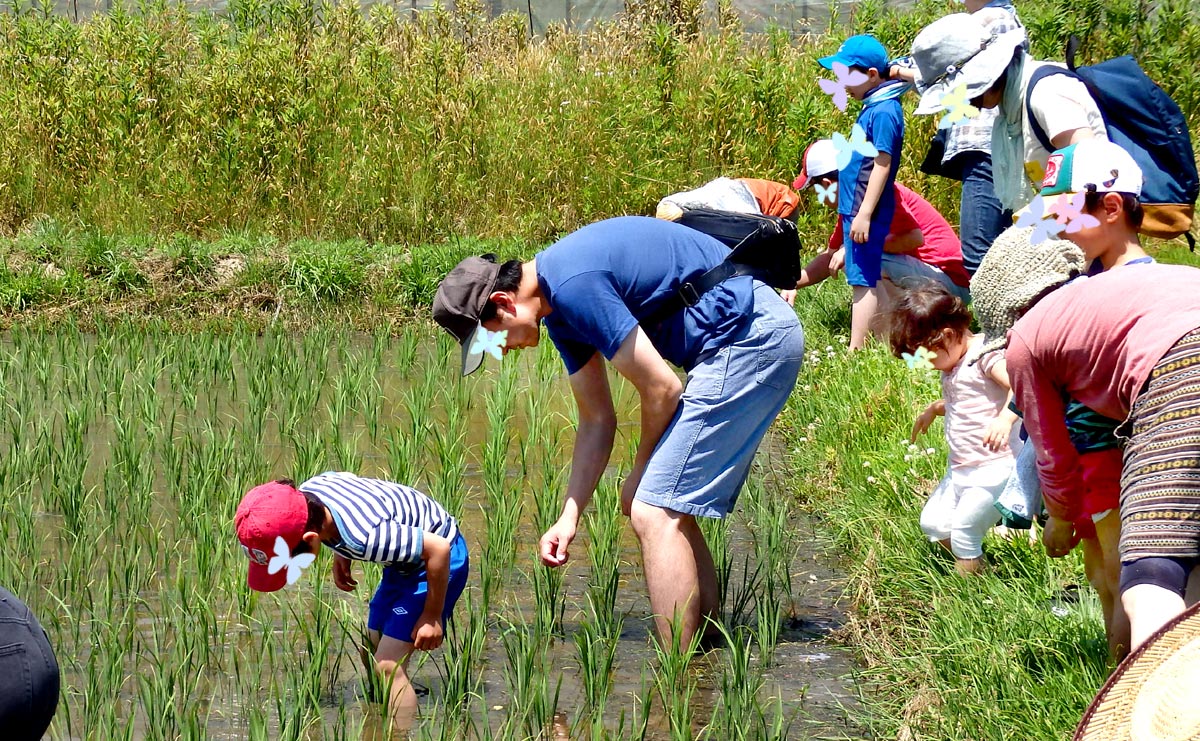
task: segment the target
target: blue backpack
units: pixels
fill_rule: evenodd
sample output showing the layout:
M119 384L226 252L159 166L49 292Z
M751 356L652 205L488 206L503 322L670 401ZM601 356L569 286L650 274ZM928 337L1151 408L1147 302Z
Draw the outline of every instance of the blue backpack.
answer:
M1079 41L1073 37L1067 47L1066 69L1054 66L1043 67L1034 72L1027 87L1025 114L1038 141L1049 151L1055 151L1049 138L1032 113L1030 98L1037 81L1053 75L1065 75L1083 81L1104 117L1109 139L1129 152L1142 170L1144 182L1140 200L1143 204L1144 218L1140 233L1166 239L1186 235L1191 249L1195 250L1195 238L1189 233L1193 223L1195 202L1200 194L1200 180L1186 120L1178 105L1156 84L1149 78L1131 56L1122 56L1089 66L1076 67L1073 59Z

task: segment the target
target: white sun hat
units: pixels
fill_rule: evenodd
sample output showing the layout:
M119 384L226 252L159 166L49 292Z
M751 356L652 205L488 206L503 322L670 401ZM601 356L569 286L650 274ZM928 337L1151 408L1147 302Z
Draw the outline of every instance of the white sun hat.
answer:
M1000 78L1011 62L1016 51L1027 42L1024 28L1017 28L994 36L980 20L967 13L946 15L925 27L914 40L911 50L911 55L917 67L916 85L922 94L916 114L929 114L938 112L946 108L941 99L960 85L965 86L965 100L970 100L984 93Z

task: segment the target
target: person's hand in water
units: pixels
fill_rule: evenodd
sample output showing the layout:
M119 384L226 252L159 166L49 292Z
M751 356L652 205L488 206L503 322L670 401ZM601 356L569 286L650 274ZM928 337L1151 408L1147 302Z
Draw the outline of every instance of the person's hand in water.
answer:
M540 540L540 553L542 561L546 566L555 567L565 564L569 558L568 549L576 534L576 524L560 518L543 535Z

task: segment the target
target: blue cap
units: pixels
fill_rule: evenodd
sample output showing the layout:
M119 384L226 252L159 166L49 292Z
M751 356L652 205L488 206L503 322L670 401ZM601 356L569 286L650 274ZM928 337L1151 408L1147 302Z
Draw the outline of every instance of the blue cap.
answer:
M850 37L844 41L836 54L818 59L818 64L827 69L832 69L833 62L839 62L848 66L857 66L865 69L874 68L882 74L886 73L888 58L887 52L883 45L872 35L863 34Z

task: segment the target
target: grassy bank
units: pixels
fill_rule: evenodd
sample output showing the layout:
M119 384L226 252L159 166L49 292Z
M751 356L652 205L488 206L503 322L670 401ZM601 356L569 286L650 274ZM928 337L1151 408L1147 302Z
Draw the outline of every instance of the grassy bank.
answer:
M1068 737L1110 670L1099 605L1087 584L1078 549L1067 559L1053 560L1023 538L1010 542L990 536L984 547L991 563L987 575L967 580L956 575L951 558L926 541L918 526L919 509L945 471L945 446L939 423L913 446L907 440L915 414L941 393L937 373L913 373L877 345L858 355L826 357L807 365L783 417L795 471L794 489L808 509L820 515L845 553L854 610L845 635L864 661L864 689L872 717L863 721L879 739L1060 739ZM823 285L798 304L810 348L838 345L848 326L848 298L844 285ZM1185 248L1167 248L1156 254L1159 261L1200 264Z
M129 5L80 25L30 9L0 16L0 229L14 235L42 216L116 233L217 235L242 231L318 239L417 244L464 234L540 241L603 216L650 210L661 196L721 174L791 179L802 147L814 138L849 129L853 113L839 113L818 89L816 57L832 52L850 31L872 31L899 54L926 22L960 5L924 0L900 16L869 0L856 6L852 27L792 40L786 31L746 38L733 18L701 19L698 4L650 0L633 4L630 15L582 36L558 31L531 42L518 15L487 20L476 0L455 3L456 12L431 12L410 23L385 4L364 15L354 6L250 0L234 0L225 16L193 14L162 1ZM1192 72L1200 55L1200 24L1189 0L1163 0L1149 13L1143 0L1017 2L1039 58L1060 58L1069 33L1081 34L1090 59L1132 51L1193 118L1200 114L1200 83ZM913 120L900 176L930 194L948 214L957 207L945 181L926 181L915 173L933 120Z

